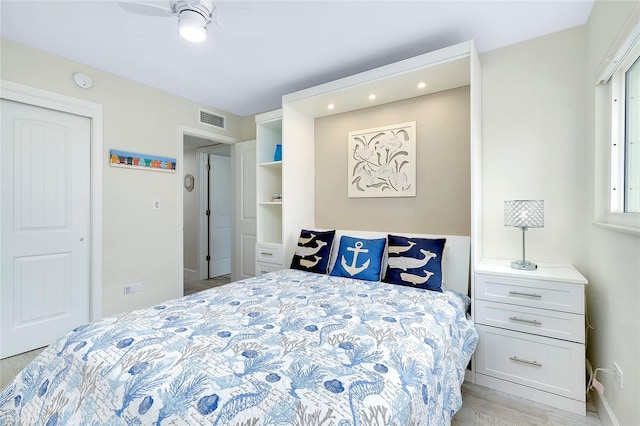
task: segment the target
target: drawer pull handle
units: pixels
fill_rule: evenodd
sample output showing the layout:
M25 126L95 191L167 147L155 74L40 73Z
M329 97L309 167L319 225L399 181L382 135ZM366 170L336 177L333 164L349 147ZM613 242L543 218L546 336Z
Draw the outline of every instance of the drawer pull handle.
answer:
M509 295L524 296L539 298L543 297L541 295L533 293L524 293L516 291L509 291Z
M542 323L536 320L520 319L522 318L514 317L510 317L509 319L513 321L528 323L536 325L542 325Z
M513 356L509 358L513 361L527 364L532 365L538 367L542 367L542 364L539 363L535 361L532 361L521 359L515 356Z
M259 254L266 256L271 256L274 254L272 253L266 252L262 252Z

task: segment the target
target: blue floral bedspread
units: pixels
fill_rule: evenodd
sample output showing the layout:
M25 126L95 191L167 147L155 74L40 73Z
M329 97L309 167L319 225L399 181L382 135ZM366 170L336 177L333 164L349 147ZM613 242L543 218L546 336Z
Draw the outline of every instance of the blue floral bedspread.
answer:
M460 388L467 365L477 343L477 333L471 321L466 318L462 300L452 292L440 293L400 286L287 270L229 284L142 310L130 312L76 328L41 353L0 395L0 424L89 425L305 425L446 425L461 405Z

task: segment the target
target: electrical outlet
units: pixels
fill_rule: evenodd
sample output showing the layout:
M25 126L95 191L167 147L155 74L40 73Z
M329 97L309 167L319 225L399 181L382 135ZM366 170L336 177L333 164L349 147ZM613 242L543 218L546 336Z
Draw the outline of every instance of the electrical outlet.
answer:
M138 292L142 290L142 283L137 283L129 285L128 285L124 287L124 294L130 294Z
M623 390L623 373L621 369L618 364L614 362L614 369L616 377L616 380L621 390L622 388Z
M154 199L153 202L153 209L155 210L159 210L160 208L160 200L156 199Z

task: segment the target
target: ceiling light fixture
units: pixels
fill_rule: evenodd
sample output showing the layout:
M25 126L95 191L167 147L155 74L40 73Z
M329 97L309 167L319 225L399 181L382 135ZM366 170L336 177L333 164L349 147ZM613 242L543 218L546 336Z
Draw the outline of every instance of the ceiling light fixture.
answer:
M417 87L420 89L422 89L426 87L426 83L425 82L422 82L418 83Z
M182 10L179 14L178 32L185 39L191 42L195 42L199 43L205 41L207 34L207 29L206 27L208 19L197 11L193 10Z
M329 104L328 107L328 109L333 110L335 108L334 104Z
M376 95L374 94L370 94L369 96L369 100L374 100L376 99Z

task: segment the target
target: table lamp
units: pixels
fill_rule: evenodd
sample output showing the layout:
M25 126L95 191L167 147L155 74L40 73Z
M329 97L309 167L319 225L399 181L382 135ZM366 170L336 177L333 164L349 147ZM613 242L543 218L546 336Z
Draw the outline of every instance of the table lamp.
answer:
M529 228L539 228L544 227L544 200L513 200L504 202L504 225L518 227L522 229L522 259L511 262L511 267L515 269L526 270L533 270L537 269L537 264L525 260L525 231Z

